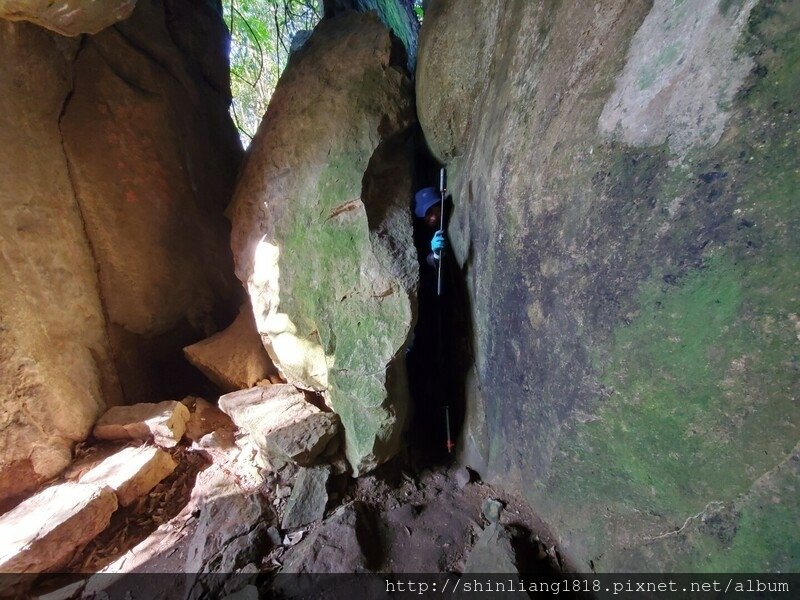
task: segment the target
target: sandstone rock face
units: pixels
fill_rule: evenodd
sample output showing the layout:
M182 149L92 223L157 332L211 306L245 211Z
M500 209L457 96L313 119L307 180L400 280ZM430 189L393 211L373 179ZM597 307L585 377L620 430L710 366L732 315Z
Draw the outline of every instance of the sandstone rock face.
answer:
M413 0L323 0L325 17L332 17L349 11L374 12L380 19L404 45L407 55L407 63L409 70L413 72L416 59L417 41L419 24L413 9Z
M0 573L37 573L64 565L77 549L81 547L103 530L108 525L111 515L117 508L117 499L112 489L91 484L65 483L47 488L0 517L0 536L3 542L0 552Z
M0 17L14 21L26 20L64 35L73 36L83 33L96 33L120 20L129 17L137 0L108 0L100 2L93 0L59 0L54 2L50 0L0 0Z
M99 282L120 380L128 402L148 401L157 396L175 374L163 375L157 360L172 350L178 357L182 347L213 332L212 311L233 294L227 225L222 212L229 199L240 156L239 140L228 114L228 79L223 24L214 2L196 4L177 0L166 3L142 0L130 19L87 40L72 63L74 85L62 111L61 128L73 185L97 267Z
M184 348L185 357L222 390L228 392L252 387L259 381L277 373L262 344L260 335L256 329L251 306L248 302L240 311L234 322L226 329L209 338Z
M182 403L175 401L166 401L159 403L144 403L127 406L120 406L114 407L101 416L95 425L93 435L98 438L107 440L130 439L138 439L143 440L152 439L157 444L164 447L173 447L179 442L186 429L186 425L190 418L189 410Z
M800 8L796 3L710 2L699 5L658 0L542 3L438 0L426 11L417 66L417 109L429 145L448 164L455 209L448 235L466 287L474 353L461 446L463 460L492 480L514 486L527 497L560 538L568 560L580 569L615 570L743 570L753 567L791 572L800 568L792 543L800 536L800 504L787 493L797 482L793 465L800 415L797 373L790 363L799 350L797 307L799 267L797 189L800 66L797 61ZM775 491L772 502L759 502L768 489Z
M105 330L105 322L92 256L69 177L69 168L63 153L57 119L59 108L70 91L69 63L79 44L61 40L32 25L0 22L0 82L14 82L16 89L5 83L0 90L0 288L0 494L0 499L17 496L60 472L69 463L71 444L86 437L106 402L120 402L120 390Z
M115 492L120 505L127 506L140 497L150 492L157 484L174 471L177 465L168 453L158 448L150 447L134 447L126 448L107 458L80 478L80 483L91 483L103 487L109 487Z
M164 4L144 0L129 20L94 36L64 38L33 25L0 21L0 236L0 499L18 496L66 467L73 442L84 439L105 406L164 396L175 376L164 367L184 346L208 335L215 327L210 313L231 294L230 255L223 209L229 198L241 150L229 116L223 22L212 4L169 1ZM114 3L89 3L113 8Z
M403 350L410 330L418 271L412 236L409 206L412 190L404 135L414 118L410 84L402 66L404 57L388 31L374 16L350 14L321 22L302 49L294 54L279 84L253 144L230 209L233 226L232 239L237 275L249 290L258 329L270 355L289 383L323 392L345 426L347 455L357 473L372 468L396 453L407 404Z

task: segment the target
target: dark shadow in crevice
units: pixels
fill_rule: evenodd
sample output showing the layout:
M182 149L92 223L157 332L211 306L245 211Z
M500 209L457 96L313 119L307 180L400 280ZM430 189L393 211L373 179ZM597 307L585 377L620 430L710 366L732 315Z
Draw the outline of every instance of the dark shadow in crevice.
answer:
M411 411L406 438L409 458L416 469L451 464L457 449L451 446L448 452L448 420L450 433L449 440L454 443L460 438L465 412L467 374L472 362L471 341L472 337L471 314L466 285L466 271L469 261L462 267L458 265L451 251L446 251L443 263L443 284L441 297L437 292L437 269L429 265L430 242L435 230L426 225L424 220L414 217L415 242L420 268L420 287L418 297L418 316L412 344L406 356L411 396ZM419 131L416 136L415 191L428 186L438 188L440 164L432 157ZM449 223L453 208L452 201L448 198L445 204L445 224Z

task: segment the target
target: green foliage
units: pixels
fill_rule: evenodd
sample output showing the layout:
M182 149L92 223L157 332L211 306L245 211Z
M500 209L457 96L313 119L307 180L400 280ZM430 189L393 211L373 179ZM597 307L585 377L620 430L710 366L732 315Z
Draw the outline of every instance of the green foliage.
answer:
M422 22L424 14L424 8L422 0L415 0L413 6L414 11L416 16L420 23Z
M231 34L230 63L233 102L231 108L231 113L245 145L252 139L265 112L279 77L286 65L293 37L300 31L313 29L321 17L317 0L230 0L224 3L224 17Z

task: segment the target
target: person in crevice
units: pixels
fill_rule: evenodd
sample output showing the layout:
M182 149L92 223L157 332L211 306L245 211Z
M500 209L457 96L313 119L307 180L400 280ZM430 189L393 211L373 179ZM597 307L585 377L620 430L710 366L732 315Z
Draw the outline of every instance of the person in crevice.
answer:
M441 229L442 215L442 205L440 193L433 187L427 187L418 191L415 195L415 216L423 220L427 226L435 231L430 243L431 251L426 260L427 264L432 267L436 268L441 256L441 252L446 248L446 241L444 233Z

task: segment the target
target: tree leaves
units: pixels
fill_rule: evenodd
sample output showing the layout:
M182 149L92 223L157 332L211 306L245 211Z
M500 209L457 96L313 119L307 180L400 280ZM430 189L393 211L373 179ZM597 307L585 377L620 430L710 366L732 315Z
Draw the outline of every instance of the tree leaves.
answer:
M231 114L246 146L255 134L278 80L288 60L292 40L297 32L313 29L321 17L317 0L228 0L224 7L225 20L231 33L230 60L232 99Z

